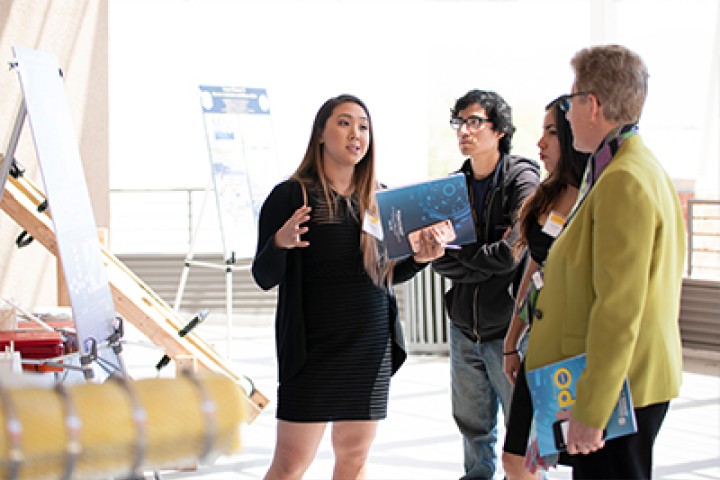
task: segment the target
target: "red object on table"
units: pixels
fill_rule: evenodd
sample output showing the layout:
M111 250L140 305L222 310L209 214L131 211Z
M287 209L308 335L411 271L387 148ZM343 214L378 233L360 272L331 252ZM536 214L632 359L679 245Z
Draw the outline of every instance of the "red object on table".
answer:
M50 359L65 354L64 347L63 338L60 332L37 329L30 329L26 330L0 331L0 350L8 350L12 342L14 350L20 352L21 359L30 359L37 360ZM62 371L62 368L53 366L32 364L27 364L23 363L23 370L44 372L53 371Z

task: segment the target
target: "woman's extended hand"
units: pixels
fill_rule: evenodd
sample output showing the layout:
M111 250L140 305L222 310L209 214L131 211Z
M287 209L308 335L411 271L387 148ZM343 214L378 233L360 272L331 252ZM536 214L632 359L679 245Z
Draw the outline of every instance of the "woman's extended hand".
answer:
M444 239L442 233L434 226L430 226L417 231L419 234L415 236L411 244L414 254L414 260L419 263L427 263L437 259L444 255L445 249Z
M302 206L296 210L293 214L274 235L274 245L279 248L290 249L299 247L302 248L309 246L309 242L301 240L300 236L308 231L308 227L302 225L306 222L310 220L310 215L311 207L307 206Z

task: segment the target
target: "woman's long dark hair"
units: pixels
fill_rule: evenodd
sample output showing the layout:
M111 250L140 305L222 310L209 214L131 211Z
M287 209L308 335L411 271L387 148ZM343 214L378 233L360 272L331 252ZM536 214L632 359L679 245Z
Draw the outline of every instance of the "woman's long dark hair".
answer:
M573 148L573 137L571 128L564 111L561 110L558 97L546 106L544 110L553 112L560 149L560 156L556 170L548 175L538 186L535 192L526 199L519 211L520 235L513 248L515 255L519 255L527 244L527 236L531 222L536 222L541 215L548 212L559 195L570 186L578 188L582 179L589 155L578 151Z
M290 178L299 182L309 188L314 185L320 185L331 214L333 214L336 195L331 189L324 171L323 162L323 148L320 140L327 122L336 107L345 103L355 103L363 109L368 119L369 145L365 156L355 165L352 181L355 195L359 204L359 221L363 219L366 211L371 212L374 216L378 215L375 193L378 186L375 175L374 139L370 115L367 107L359 98L348 94L342 94L326 101L320 108L316 114L306 152L300 165ZM378 241L372 236L362 230L360 242L365 270L376 285L385 285L392 281L389 274L392 270L393 262L379 262L380 256L378 252Z

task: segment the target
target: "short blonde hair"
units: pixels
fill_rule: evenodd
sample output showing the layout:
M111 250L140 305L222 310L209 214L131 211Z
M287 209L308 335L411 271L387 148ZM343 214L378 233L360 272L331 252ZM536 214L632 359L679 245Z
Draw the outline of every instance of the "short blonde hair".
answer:
M639 121L647 94L647 85L648 75L646 66L639 55L621 45L603 45L586 48L577 52L570 62L575 74L575 88L577 92L590 92L596 95L603 108L606 120L620 124L635 123Z

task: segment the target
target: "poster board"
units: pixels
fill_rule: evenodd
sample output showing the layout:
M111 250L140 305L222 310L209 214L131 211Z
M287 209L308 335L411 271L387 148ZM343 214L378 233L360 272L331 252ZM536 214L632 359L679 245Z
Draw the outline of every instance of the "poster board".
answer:
M278 163L275 149L269 98L265 88L199 85L199 89L213 184L216 199L223 244L225 263L234 263L234 258L252 258L255 252L257 235L257 221L262 204L271 189L277 182Z
M54 54L22 48L14 47L15 64L19 77L36 153L42 175L57 242L79 342L79 349L82 355L94 354L94 346L100 347L114 332L116 313L101 254L101 248L75 134L73 130L70 110L57 58ZM121 363L113 350L101 349L96 354L119 369Z

